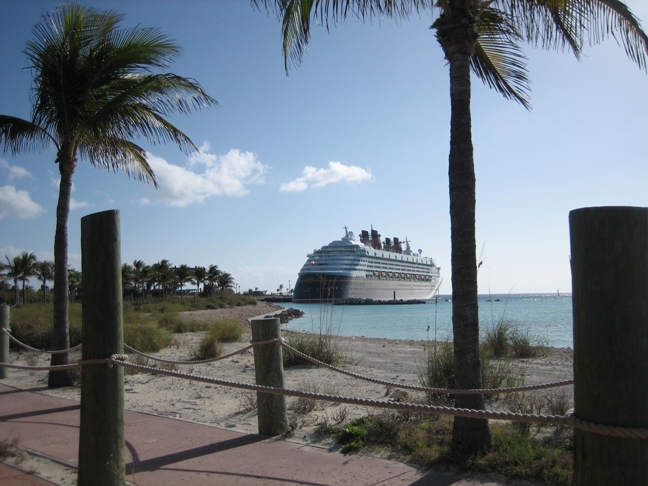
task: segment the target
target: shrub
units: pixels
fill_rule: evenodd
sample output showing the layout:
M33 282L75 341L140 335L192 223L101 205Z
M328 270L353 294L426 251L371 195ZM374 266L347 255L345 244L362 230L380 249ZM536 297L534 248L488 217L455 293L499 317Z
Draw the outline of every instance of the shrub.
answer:
M509 354L510 335L514 327L512 322L501 319L495 326L485 330L483 345L489 354L495 357L503 357Z
M242 326L235 321L222 320L214 322L210 325L206 334L202 339L196 351L192 352L192 359L197 360L213 359L222 355L224 342L234 342L240 340L243 332Z
M208 333L200 342L197 350L191 352L191 358L194 360L203 360L216 358L222 355L223 349L223 344L214 336L212 334Z
M138 323L130 323L124 325L124 342L130 346L142 352L154 352L171 345L174 339L169 332L161 328L156 325L144 322Z
M448 341L443 341L439 342L434 342L428 349L423 369L419 370L419 381L421 386L429 388L444 388L449 389L454 388L454 356L452 343ZM449 395L442 395L429 392L425 392L428 403L436 403L450 399Z
M49 302L45 304L36 304L12 308L10 316L11 335L22 342L38 349L47 350L51 350L53 341L53 304ZM81 341L81 305L71 303L69 307L69 326L70 346L77 346ZM11 346L15 348L19 346L11 341Z
M296 333L290 335L287 340L287 344L302 353L330 365L338 365L341 361L341 355L337 346L337 342L331 335L323 334L316 334ZM284 349L283 356L283 363L285 367L303 364L311 364L309 361L289 351Z
M182 319L176 312L170 312L162 315L158 320L158 326L168 330L173 333L180 333L206 331L209 327L209 324L203 321Z
M450 389L455 388L455 376L453 344L449 341L435 342L429 349L423 366L419 373L419 381L422 386L429 388L439 388ZM513 364L507 361L493 360L484 357L482 352L481 362L482 382L482 388L488 389L505 388L519 386L524 383L524 374L522 370L515 368ZM426 398L428 402L433 404L442 401L449 401L453 399L453 394L440 394L426 391ZM487 395L485 399L497 400L499 395Z
M545 354L547 349L546 340L539 337L532 338L527 331L523 331L513 322L501 319L496 325L485 331L482 346L484 356L491 356L497 358L511 356L519 358L530 358Z
M208 331L210 335L213 335L216 340L220 342L235 342L240 341L243 333L243 327L238 322L230 320L219 320L221 321L216 321L210 324Z

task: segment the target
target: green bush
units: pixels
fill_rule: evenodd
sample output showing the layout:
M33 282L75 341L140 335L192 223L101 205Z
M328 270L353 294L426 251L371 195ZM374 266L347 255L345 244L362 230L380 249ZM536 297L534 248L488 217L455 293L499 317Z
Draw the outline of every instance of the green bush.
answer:
M43 304L36 304L12 308L10 314L10 320L11 334L20 341L34 348L45 350L51 350L53 346L53 304L50 302ZM69 326L70 346L77 346L81 341L81 305L71 303L69 307ZM10 341L11 347L17 349L19 346L12 341Z
M327 364L337 366L341 361L341 355L337 346L337 342L331 335L321 334L291 333L287 340L287 344L302 353ZM285 367L293 366L301 364L311 364L311 362L285 349L283 351L283 363Z
M483 351L482 355L498 358L512 356L518 358L530 358L545 354L547 347L545 343L546 341L540 337L532 338L527 331L521 330L518 325L513 322L502 319L494 326L485 330L482 346Z
M497 324L492 327L485 330L483 345L489 354L494 357L503 357L509 355L510 337L515 325L512 322L501 319Z
M422 386L429 388L439 388L450 389L455 388L454 352L452 343L448 341L434 343L430 346L423 367L419 371L419 381ZM513 363L507 361L487 359L482 352L481 360L482 388L488 389L506 388L524 385L524 375L523 371L514 367ZM426 392L426 400L431 404L453 400L453 394L441 394ZM499 400L499 395L487 395L486 400Z
M197 350L191 351L191 358L194 360L203 360L216 358L222 355L223 349L223 344L215 336L208 333L200 342Z
M203 321L182 319L177 312L169 312L160 316L157 321L159 327L166 329L173 333L199 332L208 330L209 324Z
M210 324L206 334L199 344L198 349L192 352L192 359L197 360L213 359L222 355L224 342L233 342L240 341L243 333L243 327L235 321L225 320L217 321Z
M173 337L168 331L157 326L157 325L145 322L129 323L124 325L124 343L134 348L139 351L146 353L158 351L163 348L171 345L173 341Z
M211 335L219 342L236 342L240 341L243 333L243 327L238 322L230 320L220 320L214 322L209 325L208 332Z

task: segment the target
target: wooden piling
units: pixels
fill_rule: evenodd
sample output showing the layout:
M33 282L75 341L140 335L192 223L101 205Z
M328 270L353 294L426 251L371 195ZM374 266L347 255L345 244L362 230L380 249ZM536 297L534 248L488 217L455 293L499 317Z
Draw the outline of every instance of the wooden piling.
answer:
M271 344L255 345L254 351L256 385L268 386L276 388L284 388L282 348L280 343ZM287 431L286 402L285 396L266 393L257 392L258 428L259 435L272 436L281 435ZM252 341L265 341L281 337L280 318L264 318L251 320L252 336Z
M81 240L83 283L82 302L82 360L107 358L114 354L123 354L123 322L119 214L115 209L86 216L81 221ZM123 411L124 401L123 366L84 365L82 371L78 479L78 486L123 486L125 482L124 443L124 422Z
M0 332L0 363L9 363L10 356L9 351L9 336L4 332ZM0 328L9 331L10 329L10 307L5 304L0 304ZM0 366L0 379L7 378L7 368Z
M572 280L573 284L575 413L578 418L600 424L629 427L648 428L648 208L619 207L580 208L570 213ZM581 486L635 485L648 484L648 440L617 438L575 430L575 484Z

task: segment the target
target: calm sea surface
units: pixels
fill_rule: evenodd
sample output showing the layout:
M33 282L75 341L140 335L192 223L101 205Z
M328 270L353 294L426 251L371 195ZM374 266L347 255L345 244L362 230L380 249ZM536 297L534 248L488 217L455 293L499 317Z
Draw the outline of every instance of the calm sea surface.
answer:
M289 329L316 332L329 330L333 333L346 336L359 336L396 339L419 340L452 338L451 304L449 296L441 296L424 304L402 305L368 305L332 306L328 304L308 304L284 303L279 305L298 309L305 312L303 317L291 321L283 327ZM572 306L571 295L541 294L480 295L479 301L480 331L487 329L503 319L512 323L532 338L542 339L551 347L573 347L572 314Z

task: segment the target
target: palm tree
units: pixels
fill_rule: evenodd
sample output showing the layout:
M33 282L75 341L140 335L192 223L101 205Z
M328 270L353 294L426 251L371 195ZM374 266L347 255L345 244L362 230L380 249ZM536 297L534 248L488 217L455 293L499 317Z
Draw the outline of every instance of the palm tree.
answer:
M19 284L17 283L22 282L22 304L26 304L26 283L30 277L35 276L37 271L37 259L35 254L25 251L11 259L7 256L5 256L7 262L4 266L8 271L6 275L14 281L15 305L21 304Z
M5 150L15 154L27 149L41 149L51 143L56 149L60 180L59 196L56 212L54 310L54 349L69 348L68 294L68 235L67 230L73 174L79 157L84 157L93 165L115 171L122 170L138 179L158 185L144 149L131 140L139 135L151 143L172 141L187 151L197 149L187 136L164 118L174 112L186 113L217 104L195 81L172 74L153 74L152 69L167 67L178 56L179 48L157 29L136 27L128 30L119 26L124 17L112 11L106 12L75 4L64 4L44 17L34 29L34 39L27 44L26 52L34 78L32 115L30 120L4 115L0 116L0 141ZM53 387L72 385L72 376L69 371L50 371L48 386ZM52 365L69 363L69 354L52 354Z
M54 262L50 261L43 261L37 263L36 268L36 275L39 281L43 282L41 288L43 295L43 303L46 299L47 285L47 281L53 280L54 276Z
M525 60L520 47L522 40L544 48L569 49L578 56L585 37L593 44L611 36L622 43L628 56L644 70L648 51L648 38L627 6L617 0L279 0L252 0L252 4L276 11L282 19L283 46L286 71L291 62L300 63L310 36L310 19L339 21L350 15L363 19L378 16L404 18L415 12L430 11L435 19L432 25L449 66L451 119L450 124L449 183L450 199L453 324L455 363L455 383L458 388L481 388L477 288L477 266L475 229L476 189L471 126L471 69L482 80L508 98L516 100L528 108L528 82ZM472 453L489 446L491 438L486 420L457 418L453 427L452 450L457 453ZM481 395L456 395L456 407L483 409L484 401Z
M218 279L221 273L221 272L216 265L212 264L208 267L206 280L209 285L209 295L211 296L213 292L213 289L217 287Z
M217 280L217 284L219 289L221 293L224 293L227 289L231 289L234 285L234 279L231 274L225 272L221 272Z
M134 270L133 266L127 263L123 263L121 271L123 297L125 298L129 294L131 302L133 300L133 296L135 292Z
M67 294L69 299L73 300L77 300L81 297L82 289L82 273L70 267L67 272L68 290Z
M133 263L133 277L134 281L137 285L141 291L142 300L144 300L145 295L146 291L146 285L148 281L151 271L151 267L147 265L141 260L135 260Z
M175 275L172 265L169 260L164 259L152 265L152 274L155 285L161 292L163 297L165 295L167 290L172 287Z
M175 269L175 281L176 285L180 287L180 298L182 298L182 293L184 285L192 280L192 272L190 268L186 264L182 264Z
M207 278L207 269L204 267L198 266L194 268L193 273L194 278L197 285L197 292L199 295L200 291L200 287L202 283L203 284Z

